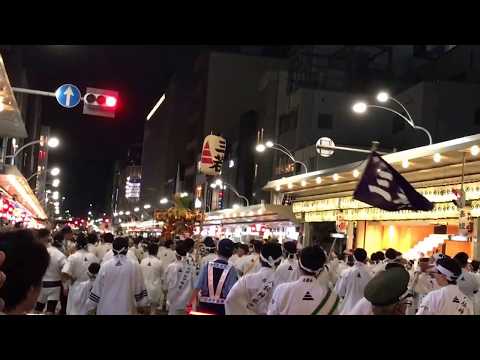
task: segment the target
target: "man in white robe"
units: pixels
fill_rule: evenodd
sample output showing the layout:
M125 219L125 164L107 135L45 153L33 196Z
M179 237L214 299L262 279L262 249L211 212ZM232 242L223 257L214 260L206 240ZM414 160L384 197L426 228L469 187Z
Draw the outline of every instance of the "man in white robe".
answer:
M111 259L102 261L101 267L89 296L88 307L90 311L96 308L96 315L133 315L139 313L145 313L148 305L148 298L143 277L141 268L139 263L129 260L126 256L128 249L128 239L119 237L114 240L113 247L114 256Z
M299 261L299 267L302 274L297 281L280 284L274 291L267 313L269 315L328 315L337 313L337 307L340 299L336 293L327 286L316 280L323 270L326 260L326 256L324 250L318 246L308 246L301 251Z
M248 274L240 278L231 289L225 301L225 311L226 315L266 315L274 290L279 283L276 270L282 259L282 252L281 245L277 243L268 243L262 247L260 257L261 269L255 273Z
M169 315L186 315L186 307L191 298L195 283L196 273L195 267L187 258L187 250L182 241L176 243L176 260L168 266L165 275L164 290L167 294L167 306Z
M89 279L81 282L74 288L70 291L69 295L72 299L73 306L77 309L76 315L88 315L90 307L88 301L95 279L100 269L100 263L91 263L87 270L87 274Z
M285 258L282 262L278 267L276 271L278 284L294 281L298 280L301 274L298 266L297 251L297 241L286 241L283 243L283 247L285 254Z
M408 305L410 297L408 290L409 275L403 266L392 266L381 272L371 279L365 288L364 295L347 315L405 315L406 309Z
M163 270L162 261L155 256L158 252L158 245L152 242L148 244L147 254L143 256L143 258L140 264L145 282L150 306L150 314L155 315L163 303L163 279L164 275Z
M416 314L423 299L426 295L432 291L440 288L431 272L435 271L435 265L431 263L430 258L420 258L418 261L417 269L414 273L409 286L409 290L412 295L411 304L407 310L407 315L414 315Z
M437 272L434 275L437 282L441 288L430 292L423 299L419 309L416 315L473 315L473 305L471 301L460 289L457 284L457 279L462 275L462 270L456 261L446 256L436 261L436 268Z
M88 274L88 268L91 263L97 263L99 262L95 255L87 251L88 242L86 236L83 234L78 234L76 245L77 247L77 251L68 257L66 262L62 270L63 281L71 283L70 287L70 291L75 291L75 287L79 285L81 282L89 279ZM66 313L68 315L79 315L81 310L74 306L73 299L68 295Z
M259 240L250 240L253 247L253 251L251 254L247 255L242 258L244 260L239 260L236 267L238 270L241 277L249 273L254 273L261 268L260 258L260 254L263 243Z
M472 303L475 301L475 296L478 292L480 287L476 277L470 270L468 260L468 255L464 252L460 252L455 255L453 259L458 263L462 270L462 274L460 276L457 280L457 284L460 289L464 294L468 296Z
M204 240L204 247L206 254L201 259L200 264L200 268L203 268L208 262L213 261L217 258L216 251L216 247L215 243L211 237L206 237Z
M344 273L338 281L335 287L336 293L344 300L342 301L340 315L348 314L356 304L364 295L364 290L371 278L371 274L366 266L367 254L365 250L361 248L355 249L353 254L355 261L354 266Z
M35 310L36 313L43 313L46 304L46 314L50 314L53 315L60 299L62 285L61 278L62 280L61 272L66 260L66 256L57 248L51 245L52 240L50 235L50 231L46 229L40 229L38 232L38 239L45 245L50 256L50 262L42 280L42 286Z
M229 260L229 264L233 266L237 269L238 269L239 264L244 260L247 255L249 255L249 248L247 244L241 243L236 243L236 249L234 253L230 259Z

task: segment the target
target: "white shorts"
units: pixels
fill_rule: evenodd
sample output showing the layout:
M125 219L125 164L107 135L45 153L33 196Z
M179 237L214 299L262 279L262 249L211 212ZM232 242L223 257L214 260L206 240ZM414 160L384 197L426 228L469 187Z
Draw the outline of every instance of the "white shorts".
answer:
M55 287L43 288L41 289L40 294L37 300L38 303L45 304L49 301L60 301L61 287L59 286L60 287Z

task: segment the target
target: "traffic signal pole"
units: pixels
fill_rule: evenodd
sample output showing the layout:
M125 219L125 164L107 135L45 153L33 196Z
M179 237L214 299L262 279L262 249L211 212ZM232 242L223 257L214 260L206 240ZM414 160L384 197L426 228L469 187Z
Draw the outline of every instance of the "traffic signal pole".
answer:
M12 90L15 92L19 93L23 93L35 95L46 96L52 97L56 97L56 94L53 92L49 92L31 89L22 88L12 87Z

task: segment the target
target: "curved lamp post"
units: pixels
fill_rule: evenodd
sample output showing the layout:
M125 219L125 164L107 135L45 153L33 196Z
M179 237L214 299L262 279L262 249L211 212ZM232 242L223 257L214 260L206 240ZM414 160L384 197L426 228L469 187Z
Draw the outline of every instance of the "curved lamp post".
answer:
M260 153L264 152L267 148L276 150L281 152L291 159L294 163L297 163L302 165L305 170L305 173L308 173L308 169L307 165L303 162L296 160L293 155L292 152L282 145L281 144L273 143L273 142L269 140L264 143L260 143L256 145L256 151Z
M230 189L234 192L236 196L242 199L246 202L246 206L249 206L249 199L244 196L238 193L238 191L231 185L219 179L217 179L216 182L215 182L210 185L211 187L211 188L215 189L217 186L224 189L228 187Z
M433 143L431 134L427 129L421 126L415 125L414 121L406 108L402 103L385 92L380 92L376 98L379 103L384 103L390 100L396 103L402 108L406 115L403 114L395 110L385 106L370 104L363 102L358 102L353 105L352 109L355 113L362 114L366 112L368 108L377 108L385 110L395 114L402 118L405 121L413 128L417 130L423 131L428 137L430 146Z
M15 158L26 148L33 145L40 144L42 140L35 140L25 144L15 151L13 155L9 155L5 157L8 158L12 158L11 164L14 165ZM47 143L48 147L55 148L59 145L60 142L58 138L54 137L50 138L49 138Z

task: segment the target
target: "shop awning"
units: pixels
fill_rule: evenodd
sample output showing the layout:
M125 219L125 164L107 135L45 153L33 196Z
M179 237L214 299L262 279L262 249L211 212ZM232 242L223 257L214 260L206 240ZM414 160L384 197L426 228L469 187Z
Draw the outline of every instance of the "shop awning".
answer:
M246 207L241 207L234 209L227 209L205 213L205 220L202 226L217 225L244 224L253 223L278 222L292 222L297 223L299 222L289 206L273 205L268 204L266 205L254 205Z
M15 166L0 164L0 187L7 193L27 209L28 209L35 218L39 220L46 220L47 216L45 212L27 181Z
M472 183L480 181L480 155L478 147L480 143L480 133L439 143L385 155L382 158L400 172L415 188L425 188L457 184L461 182L463 160L465 155L465 183ZM354 175L354 170L358 170L360 176L367 161L360 161L336 167L271 181L263 189L267 191L278 192L293 195L295 201L326 199L338 197L352 196L358 180ZM433 161L436 153L440 154L440 162ZM408 160L408 168L403 168L403 162Z
M26 138L27 134L23 120L11 87L3 61L1 54L0 55L0 137L5 137Z

